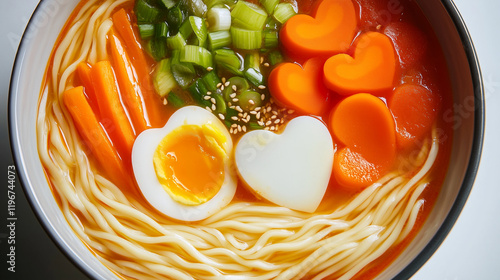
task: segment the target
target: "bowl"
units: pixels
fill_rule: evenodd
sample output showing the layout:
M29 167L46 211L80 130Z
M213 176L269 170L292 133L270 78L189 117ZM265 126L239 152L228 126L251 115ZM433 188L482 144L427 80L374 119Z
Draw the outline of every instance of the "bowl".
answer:
M484 94L480 69L474 47L464 22L452 0L433 1L422 0L417 2L436 33L444 53L449 71L454 101L454 112L448 112L454 129L454 138L449 168L440 194L432 211L418 234L398 258L378 276L378 279L408 279L425 263L441 244L453 226L463 207L472 188L477 172L482 149L484 129ZM67 257L89 277L99 279L116 279L116 275L101 263L88 249L73 232L62 213L52 193L38 155L36 140L36 116L41 85L46 65L56 40L68 17L79 1L44 0L39 3L30 20L22 38L15 61L10 87L8 111L11 146L21 183L32 208L46 231Z

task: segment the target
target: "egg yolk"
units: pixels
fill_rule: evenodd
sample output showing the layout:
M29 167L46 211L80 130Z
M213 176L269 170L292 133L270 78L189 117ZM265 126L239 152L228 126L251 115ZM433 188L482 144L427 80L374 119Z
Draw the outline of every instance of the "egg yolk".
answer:
M224 170L225 160L228 156L220 143L225 142L225 137L208 125L199 126L191 125L184 125L174 130L162 139L155 152L153 160L156 174L165 191L177 202L187 205L199 205L209 200L215 196L220 189L224 181Z

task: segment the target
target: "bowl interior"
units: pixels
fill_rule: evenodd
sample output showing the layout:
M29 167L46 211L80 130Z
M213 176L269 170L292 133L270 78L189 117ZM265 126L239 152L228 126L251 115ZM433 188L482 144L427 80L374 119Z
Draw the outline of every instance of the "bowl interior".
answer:
M476 63L473 49L466 32L465 27L457 26L460 18L449 1L425 1L417 1L433 26L440 41L447 61L454 97L454 106L462 106L466 113L448 112L449 120L454 125L454 137L451 164L443 188L434 209L420 232L400 257L378 277L382 279L391 279L397 275L406 278L410 276L432 255L451 228L464 204L473 182L481 148L483 128L483 105L480 97L481 87L479 70ZM20 178L28 198L42 224L62 250L86 273L93 278L111 279L117 276L106 268L73 233L55 200L49 186L38 156L37 147L36 124L37 102L46 65L57 37L78 0L44 0L38 6L23 37L16 59L11 82L9 112L12 148L19 172ZM480 95L474 95L475 89Z

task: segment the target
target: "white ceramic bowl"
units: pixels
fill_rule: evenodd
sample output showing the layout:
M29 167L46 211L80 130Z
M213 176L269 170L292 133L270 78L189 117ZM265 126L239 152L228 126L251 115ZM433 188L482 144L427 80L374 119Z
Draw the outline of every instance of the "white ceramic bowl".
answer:
M409 278L423 265L439 246L453 226L461 211L472 187L479 163L482 146L484 126L484 114L483 89L480 70L474 48L465 25L452 1L419 0L418 2L437 34L446 57L454 96L454 105L463 108L461 114L456 113L450 118L455 128L451 164L440 195L432 212L418 234L407 248L378 278L383 279L402 279ZM48 59L61 29L79 0L42 0L34 12L22 39L15 62L11 83L9 101L9 120L12 149L18 170L20 179L31 205L45 229L66 255L85 273L90 277L98 279L114 279L118 277L104 266L75 235L62 214L53 196L48 184L39 159L36 143L36 115L41 84Z

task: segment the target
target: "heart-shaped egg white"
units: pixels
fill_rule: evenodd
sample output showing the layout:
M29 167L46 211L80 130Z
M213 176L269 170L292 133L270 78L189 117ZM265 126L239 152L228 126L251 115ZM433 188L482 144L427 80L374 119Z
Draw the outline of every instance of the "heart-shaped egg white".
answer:
M243 136L237 144L235 150L235 161L239 175L254 192L273 203L292 209L312 213L317 209L326 191L332 171L334 152L334 145L330 134L326 126L318 119L306 116L301 116L290 121L282 134L278 134L264 130L251 131Z

